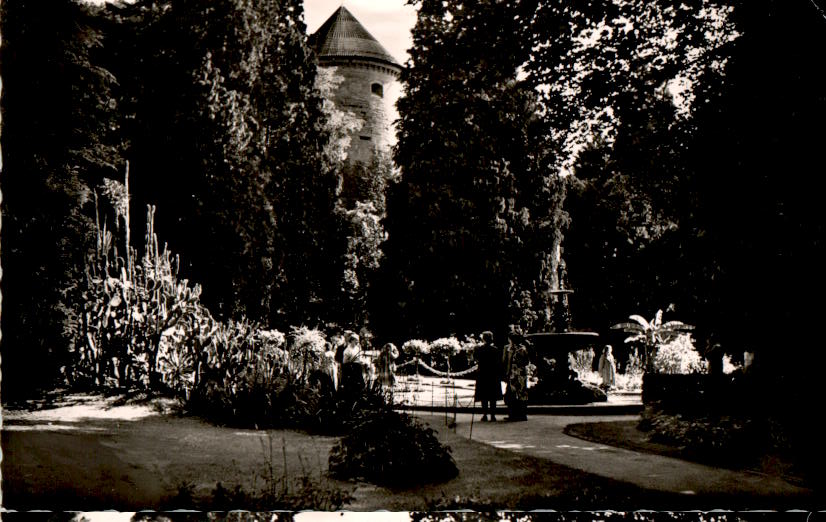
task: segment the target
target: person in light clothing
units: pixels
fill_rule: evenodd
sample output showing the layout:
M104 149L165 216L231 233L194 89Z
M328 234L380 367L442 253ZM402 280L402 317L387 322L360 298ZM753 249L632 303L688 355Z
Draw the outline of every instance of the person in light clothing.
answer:
M612 345L606 345L599 360L598 367L598 371L602 381L601 388L608 389L616 385L616 363L612 353Z
M399 355L398 350L394 344L390 343L386 343L382 348L376 362L376 368L378 381L382 387L387 390L391 389L395 383L395 360Z
M349 331L345 334L345 340L346 346L342 355L342 366L340 386L349 392L364 389L366 384L364 373L366 364L361 348L359 336L353 332Z

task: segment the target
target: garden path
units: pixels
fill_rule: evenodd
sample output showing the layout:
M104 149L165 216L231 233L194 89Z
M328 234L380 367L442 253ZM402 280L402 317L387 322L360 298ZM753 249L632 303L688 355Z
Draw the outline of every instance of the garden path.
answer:
M461 413L456 416L456 433L498 448L549 460L553 462L601 476L634 484L647 489L708 497L731 498L781 498L785 500L812 498L813 491L789 483L781 478L752 472L722 469L669 457L637 452L582 440L562 433L566 425L582 422L604 422L639 419L637 415L600 415L587 417L562 415L531 415L527 422L508 423L500 420L494 423L480 423L478 415ZM420 416L435 427L444 422L444 414L432 414L421 412Z

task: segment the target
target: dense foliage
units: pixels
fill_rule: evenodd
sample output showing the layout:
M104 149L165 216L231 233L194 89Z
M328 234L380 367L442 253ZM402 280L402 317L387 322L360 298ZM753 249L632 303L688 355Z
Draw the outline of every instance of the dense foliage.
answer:
M165 246L161 251L153 228L154 210L151 206L147 212L147 232L143 255L139 260L134 248L129 244L121 257L116 246L118 238L98 222L95 250L87 262L81 296L81 313L75 326L77 334L71 353L74 357L64 368L70 383L77 385L156 388L161 384L160 363L179 368L195 357L214 332L209 327L210 317L199 301L201 288L177 277L177 261ZM179 372L174 372L166 383L178 390L182 384Z
M361 325L370 323L369 300L381 265L384 259L383 245L387 237L383 221L387 215L386 193L388 185L398 178L391 159L383 152L378 152L369 164L342 161L339 168L341 187L336 207L342 223L341 232L346 238L341 285L342 293L337 320L345 324Z
M708 373L708 363L702 359L692 342L690 335L683 334L678 336L674 339L660 346L653 357L652 365L654 370L659 373L673 374Z
M538 84L547 83L548 122L571 153L572 187L565 200L572 221L563 246L572 286L578 291L571 308L576 323L602 330L624 318L623 310L654 309L662 303L671 303L681 318L697 326L696 337L701 353L718 343L738 361L744 351L755 352L754 370L768 380L763 385L784 399L785 411L770 400L762 414L780 418L801 445L821 460L824 454L805 425L807 398L815 396L824 359L820 332L788 325L814 323L824 312L823 301L806 297L822 294L826 283L821 266L826 260L822 217L812 186L821 161L817 153L826 101L819 77L826 58L822 52L826 20L817 2L747 1L645 2L633 0L616 0L611 2L547 3L537 14L537 53L527 72Z
M165 209L157 224L183 259L183 273L195 280L210 281L202 299L221 318L245 316L283 326L317 320L323 314L319 303L336 295L336 265L342 252L336 237L335 200L336 176L325 155L327 140L321 97L316 89L316 68L306 40L301 2L224 0L219 2L144 2L112 7L114 47L111 66L124 86L129 144L128 154L133 158L136 199Z
M113 249L129 255L129 235L149 235L143 213L148 203L159 209L153 223L180 257L169 260L181 278L207 283L198 297L219 320L250 318L285 329L291 324L320 324L322 319L350 323L361 318L368 278L379 260L380 226L365 227L381 220L383 197L351 200L339 196L340 129L329 118L317 86L315 60L307 47L301 2L247 2L143 1L94 7L72 0L63 0L46 10L34 2L16 1L3 6L3 218L4 359L8 368L36 368L35 376L8 370L4 389L51 386L60 369L75 361L78 333L85 291L92 291L83 270L88 256L102 254L95 230L95 192L103 197L113 178L122 180L127 158L131 164L131 215L100 216L110 232L118 232ZM139 248L125 265L156 254ZM115 256L101 261L116 272L121 269ZM85 374L100 385L103 377L100 368ZM142 378L120 375L115 380L136 383ZM360 288L348 293L344 281L355 281ZM350 309L343 313L340 305L354 295ZM381 167L381 176L391 177L388 167Z
M504 333L511 322L538 329L548 322L549 305L544 291L556 282L555 254L560 240L562 185L555 172L547 170L535 90L519 81L518 68L526 57L524 34L527 4L490 1L477 2L472 8L459 1L428 1L417 2L419 10L409 65L401 74L405 95L399 100L399 142L394 157L401 171L400 182L391 188L388 203L386 258L383 268L382 292L374 301L376 317L396 335L434 337L448 333L460 334L489 328Z
M658 302L677 303L680 313L687 301L681 282L683 268L678 266L681 257L692 253L679 251L688 232L681 229L680 183L687 174L685 161L691 129L687 122L696 106L696 91L703 82L715 81L725 62L719 51L736 35L730 20L731 9L723 3L700 0L680 3L615 0L608 2L544 3L535 14L534 53L527 67L530 80L541 87L545 121L558 155L557 168L574 173L565 206L572 219L566 235L563 252L577 296L571 303L577 324L599 330L624 318L623 309L653 309Z
M458 469L450 453L450 448L441 444L436 437L433 430L412 417L384 406L373 409L365 408L354 417L349 432L332 448L329 460L329 470L333 476L342 478L361 479L380 485L402 487L407 487L450 480L458 474Z
M3 2L0 17L2 24L2 135L3 170L0 182L2 193L3 312L2 316L4 395L20 387L48 386L67 359L66 347L72 345L85 257L95 246L93 190L108 176L115 176L122 161L118 150L116 84L114 77L99 65L103 36L99 22L87 6L68 0L57 0L44 9L42 3L34 1ZM19 371L36 363L37 372Z
M674 320L663 322L663 311L661 308L650 321L641 316L635 314L628 317L631 321L613 325L611 329L620 330L630 335L623 342L639 345L642 349L640 355L646 368L650 371L654 369L656 359L660 349L664 346L680 339L681 334L694 330L693 326Z
M576 323L600 330L623 319L625 309L654 309L660 303L672 303L682 318L697 326L698 345L718 343L739 358L744 350L757 351L769 368L788 362L783 346L804 347L817 341L804 329L789 330L780 325L822 315L822 305L799 297L801 287L819 293L826 282L817 267L826 257L821 237L824 220L816 212L812 192L794 181L817 169L818 122L826 107L816 71L822 68L824 18L816 2L742 1L651 2L616 0L610 2L546 3L536 12L535 53L527 68L530 79L543 87L546 120L561 151L560 166L575 174L565 203L572 220L563 245L571 282L578 292L572 303Z

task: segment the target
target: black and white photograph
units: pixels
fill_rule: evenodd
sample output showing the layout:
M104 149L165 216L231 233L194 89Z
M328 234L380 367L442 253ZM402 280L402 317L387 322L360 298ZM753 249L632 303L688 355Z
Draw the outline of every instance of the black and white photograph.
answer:
M826 249L826 0L0 0L0 450L0 518L82 522L190 521L351 522L602 521L750 522L826 520Z

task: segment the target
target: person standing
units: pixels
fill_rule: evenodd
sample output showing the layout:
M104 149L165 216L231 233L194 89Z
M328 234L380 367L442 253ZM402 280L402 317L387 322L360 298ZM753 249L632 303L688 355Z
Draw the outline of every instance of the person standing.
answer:
M482 344L476 348L474 355L478 365L476 381L474 401L480 401L482 406L483 414L481 421L487 422L490 414L490 421L496 421L495 412L496 402L502 398L502 392L500 382L502 353L494 344L492 331L484 331L482 335Z
M386 343L382 348L378 357L376 366L378 376L378 380L381 386L386 389L391 389L395 383L395 360L399 355L398 350L394 344L390 343Z
M598 365L598 371L602 381L601 387L607 390L616 385L616 364L612 352L612 345L606 345L600 358Z
M527 421L528 387L528 367L530 363L528 352L524 338L519 332L511 334L509 349L507 375L507 391L505 397L509 414L506 420L510 422Z
M345 346L342 355L341 387L350 392L364 389L366 384L364 376L364 368L365 364L361 349L359 336L350 330L345 333Z

